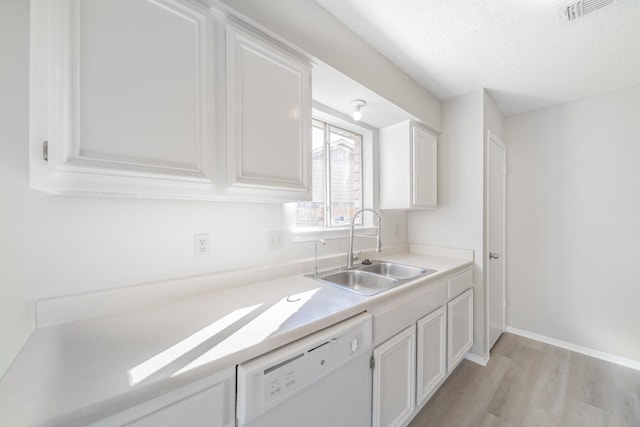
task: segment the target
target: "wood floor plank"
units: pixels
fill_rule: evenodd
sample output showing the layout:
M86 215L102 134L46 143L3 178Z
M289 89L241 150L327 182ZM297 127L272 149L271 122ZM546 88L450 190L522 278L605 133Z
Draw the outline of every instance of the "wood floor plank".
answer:
M579 400L568 398L563 423L563 427L606 427L604 412L601 408L596 407Z
M465 388L469 388L474 382L479 381L478 378L484 376L480 369L478 369L478 365L465 359L460 364L451 374L447 380L449 387L461 393ZM487 368L491 369L491 367L495 365L496 361L493 363L488 363ZM494 371L489 371L487 372L491 373Z
M541 352L545 352L550 350L551 349L557 349L557 347L552 346L548 344L542 342L529 339L523 337L519 337L520 339L520 345L522 345L533 349Z
M508 371L496 392L487 410L490 413L498 417L506 423L516 425L521 425L523 421L530 401L534 383L539 374L543 353L524 345L520 345L514 355L511 366Z
M562 416L567 395L570 369L570 364L571 352L566 350L549 346L544 354L538 377L535 381L531 397L531 404L545 411L549 412L558 416Z
M486 367L464 360L449 377L410 424L410 427L529 427L640 427L640 372L511 334L503 334L491 351L491 357Z
M604 410L604 388L606 372L607 371L606 362L584 355L572 352L570 364L571 365L569 382L568 397L588 404Z
M504 421L490 413L486 413L484 417L479 425L479 427L512 427L514 426L507 425Z
M491 351L491 355L498 354L508 358L512 358L515 354L520 343L520 339L517 335L509 334L502 334L494 346Z
M508 371L511 367L513 360L500 355L496 355L491 358L486 367L479 367L475 365L473 370L459 389L462 392L476 395L485 398L488 394L492 396L499 387Z
M640 395L640 371L623 366L611 363L608 363L608 376L606 379L611 384L622 390L632 392Z
M606 425L609 427L636 427L640 426L640 395L632 392L621 390L612 385L608 385L605 389L606 391L604 395L605 399L604 412Z
M562 416L553 413L538 407L535 405L530 404L525 415L522 425L524 427L562 427Z

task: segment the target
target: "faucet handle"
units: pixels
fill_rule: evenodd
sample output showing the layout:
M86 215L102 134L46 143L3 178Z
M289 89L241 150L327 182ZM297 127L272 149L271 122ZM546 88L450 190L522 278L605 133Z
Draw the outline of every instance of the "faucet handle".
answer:
M358 260L360 255L362 252L363 251L359 251L355 254L352 254L352 261L354 261Z

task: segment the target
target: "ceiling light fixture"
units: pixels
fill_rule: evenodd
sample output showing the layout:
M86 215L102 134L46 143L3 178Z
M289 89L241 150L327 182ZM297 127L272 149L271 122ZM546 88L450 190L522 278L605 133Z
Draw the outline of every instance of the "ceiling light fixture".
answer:
M365 101L361 99L351 100L350 105L353 110L352 116L354 120L358 121L361 120L362 116L361 108L366 105Z

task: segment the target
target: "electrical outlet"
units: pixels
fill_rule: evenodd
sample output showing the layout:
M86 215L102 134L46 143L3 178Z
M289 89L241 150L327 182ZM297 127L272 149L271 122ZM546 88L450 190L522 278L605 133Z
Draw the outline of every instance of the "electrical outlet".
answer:
M268 248L271 250L280 249L284 249L284 231L280 230L272 230L268 232Z
M210 256L210 234L194 234L194 255L196 258L201 257Z

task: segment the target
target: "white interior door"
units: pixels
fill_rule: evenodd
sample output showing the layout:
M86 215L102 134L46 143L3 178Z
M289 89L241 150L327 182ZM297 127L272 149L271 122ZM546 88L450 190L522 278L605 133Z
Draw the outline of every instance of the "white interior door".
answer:
M487 259L489 330L489 349L493 346L505 329L506 325L505 261L505 201L506 179L506 147L495 135L489 132L487 143L487 156L488 160L487 171L487 204L488 208L487 225L487 232L488 236L486 252Z

